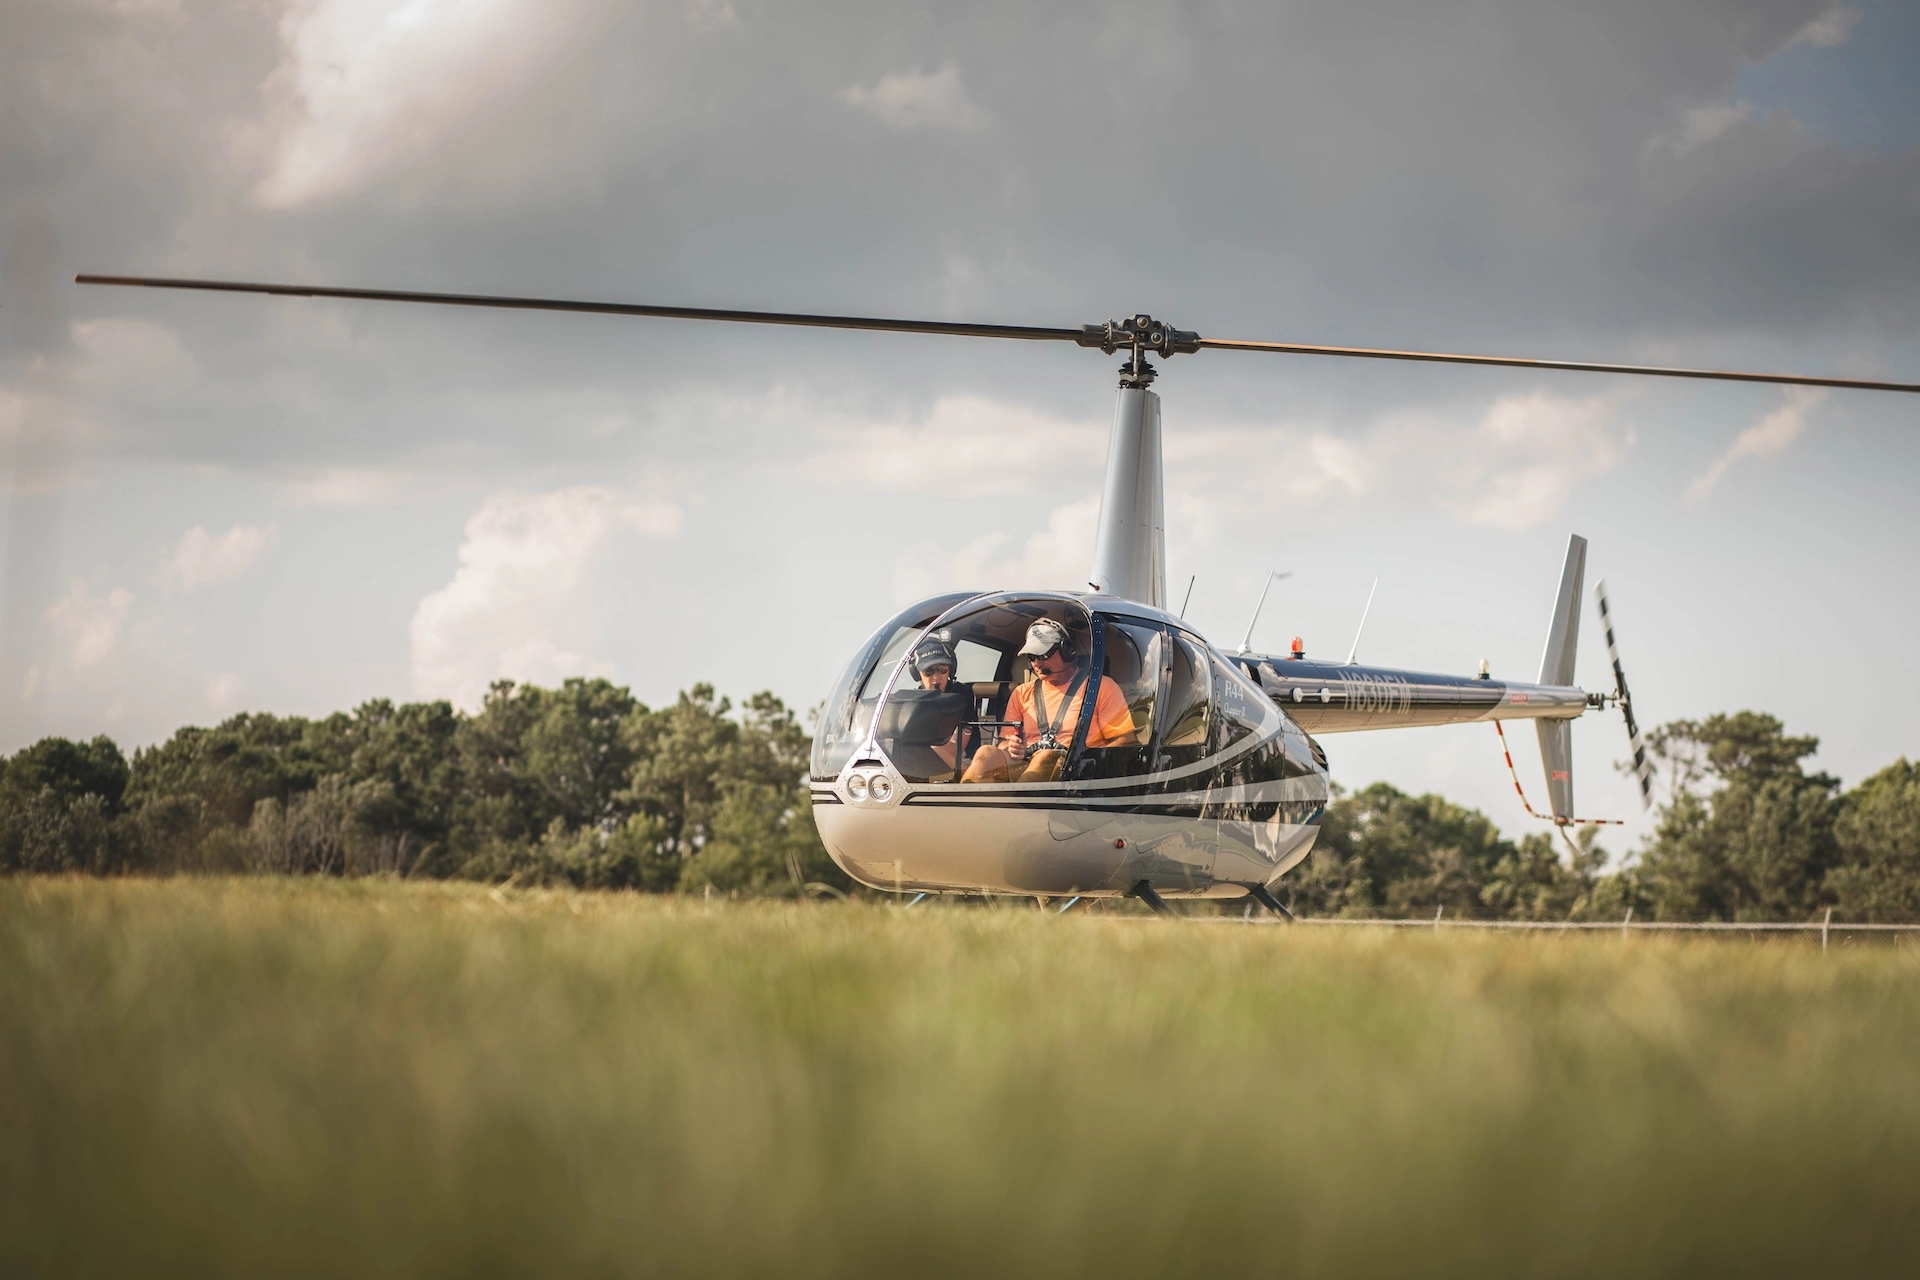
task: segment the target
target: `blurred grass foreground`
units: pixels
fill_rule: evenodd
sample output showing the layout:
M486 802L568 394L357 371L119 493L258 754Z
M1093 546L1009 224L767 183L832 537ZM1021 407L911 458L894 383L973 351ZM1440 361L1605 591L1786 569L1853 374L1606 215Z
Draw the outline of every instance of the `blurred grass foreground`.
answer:
M0 881L0 1274L31 1275L1255 1274L1910 1274L1920 1246L1920 958L1914 948L1690 940L1264 928L926 906L744 904L368 880L20 881Z

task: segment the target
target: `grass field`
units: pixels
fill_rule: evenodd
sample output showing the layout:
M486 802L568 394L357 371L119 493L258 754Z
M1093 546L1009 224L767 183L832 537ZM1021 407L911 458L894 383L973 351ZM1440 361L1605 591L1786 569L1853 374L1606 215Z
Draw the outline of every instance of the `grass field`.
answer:
M738 905L370 881L18 882L0 882L0 1271L7 1275L886 1274L1911 1274L1920 1258L1920 950L1781 942L1311 930L1048 917L1030 910Z

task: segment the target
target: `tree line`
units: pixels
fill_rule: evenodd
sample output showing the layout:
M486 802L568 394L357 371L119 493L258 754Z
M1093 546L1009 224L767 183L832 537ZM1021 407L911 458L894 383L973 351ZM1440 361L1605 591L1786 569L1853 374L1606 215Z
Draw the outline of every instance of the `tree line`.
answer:
M811 738L779 698L761 692L737 708L703 683L656 710L606 680L569 679L556 690L501 681L471 715L443 701L397 705L382 699L322 719L242 713L212 728L188 727L128 760L111 738L45 739L7 759L0 777L0 869L35 872L373 874L615 889L793 896L819 885L842 892L849 884L825 853L812 824L804 779Z
M525 885L786 897L854 891L827 855L812 824L805 780L810 737L793 712L769 692L735 705L703 683L652 709L607 680L570 679L555 689L500 681L473 714L442 701L398 705L382 699L320 719L245 713L126 756L111 739L45 739L0 761L0 871L92 874L259 873L457 878ZM1663 795L1652 836L1617 865L1589 827L1505 838L1488 816L1433 795L1411 796L1383 782L1335 798L1312 856L1280 886L1295 911L1330 915L1558 919L1757 920L1809 919L1830 907L1842 920L1920 921L1920 776L1904 757L1850 790L1807 765L1818 739L1789 735L1774 716L1742 712L1664 725L1649 736Z

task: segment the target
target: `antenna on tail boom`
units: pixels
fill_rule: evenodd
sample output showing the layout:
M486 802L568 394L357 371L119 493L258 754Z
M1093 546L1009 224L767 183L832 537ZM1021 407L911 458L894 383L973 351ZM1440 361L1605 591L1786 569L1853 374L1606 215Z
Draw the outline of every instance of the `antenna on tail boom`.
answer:
M1275 570L1270 572L1261 594L1238 652L1246 653L1249 648L1253 632L1273 582L1292 576L1292 571L1279 571Z
M1356 660L1358 645L1369 615L1377 590L1379 578L1375 577L1368 598L1347 659L1345 665L1353 665Z

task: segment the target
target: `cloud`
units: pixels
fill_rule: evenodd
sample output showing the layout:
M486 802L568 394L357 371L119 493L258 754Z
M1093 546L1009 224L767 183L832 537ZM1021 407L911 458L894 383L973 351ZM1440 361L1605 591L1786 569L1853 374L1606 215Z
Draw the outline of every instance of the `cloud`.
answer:
M1570 398L1537 390L1498 397L1476 415L1430 410L1390 412L1347 434L1316 425L1200 427L1169 433L1166 445L1172 522L1195 545L1204 545L1225 519L1245 528L1270 526L1275 510L1359 508L1396 515L1438 505L1464 524L1513 531L1533 527L1557 513L1580 482L1618 467L1634 444L1633 432L1620 421L1624 392Z
M83 581L76 579L71 582L69 594L46 610L46 620L71 643L70 663L77 670L96 666L110 656L118 645L134 600L133 594L124 588L115 588L103 597L92 596Z
M356 507L388 504L420 489L420 478L401 469L345 466L313 468L297 474L285 484L289 497L297 504L318 506Z
M945 589L1084 589L1093 557L1099 498L1093 497L1058 507L1049 514L1044 525L987 532L950 551L932 544L914 546L896 556L892 585L897 599L915 598Z
M214 676L207 684L205 694L208 705L218 711L226 711L235 706L245 689L245 680L239 673L225 672Z
M314 0L288 6L280 22L281 61L265 82L271 109L265 129L266 171L254 189L255 200L269 209L286 209L358 191L381 177L405 177L408 169L436 164L456 139L482 121L492 126L496 155L479 160L471 177L485 183L488 169L505 161L516 187L568 152L548 138L542 148L529 148L525 123L551 123L540 99L516 101L519 92L541 81L579 27L571 4L542 0Z
M1786 390L1783 403L1740 433L1729 447L1689 484L1685 492L1685 502L1692 504L1704 497L1721 481L1736 462L1744 458L1770 457L1783 452L1803 433L1814 412L1826 399L1827 391L1817 388L1793 387Z
M961 82L958 66L950 62L934 73L906 72L883 75L872 87L852 86L840 92L840 99L851 107L866 112L894 130L941 129L957 132L971 132L984 126L989 118L969 97Z
M1678 128L1661 134L1649 144L1649 150L1664 149L1676 155L1684 154L1721 137L1739 123L1756 118L1756 108L1747 101L1729 103L1712 103L1691 108L1684 113Z
M1836 47L1846 43L1862 15L1860 10L1848 7L1836 6L1813 20L1800 30L1790 43L1820 48Z
M1496 399L1475 430L1465 456L1453 470L1454 510L1467 523L1513 532L1536 526L1558 512L1579 482L1609 471L1623 460L1633 441L1632 433L1618 425L1619 396L1606 394L1584 398L1561 397L1538 391Z
M263 559L277 540L277 529L271 525L260 527L237 524L223 533L211 534L203 527L196 525L183 533L162 572L163 579L186 590L190 590L231 580L247 573Z
M573 644L588 627L584 600L578 598L595 554L621 529L662 537L678 534L682 520L677 506L628 503L606 486L580 486L531 496L500 494L490 497L467 522L453 580L418 603L410 627L412 682L416 696L447 698L461 705L476 705L490 682L499 678L550 682L566 675L586 673L593 665Z
M175 391L185 387L196 369L193 357L178 335L164 325L141 319L107 316L74 323L71 333L80 358L81 371L90 384L104 391L150 397L156 390Z
M1018 403L971 395L948 395L937 400L920 423L827 423L818 429L830 448L810 459L806 466L820 481L897 492L953 493L959 485L977 495L1059 489L1063 468L1092 471L1103 459L1108 427L1102 423L1058 417Z

